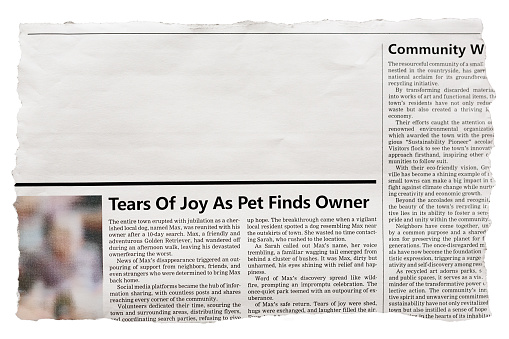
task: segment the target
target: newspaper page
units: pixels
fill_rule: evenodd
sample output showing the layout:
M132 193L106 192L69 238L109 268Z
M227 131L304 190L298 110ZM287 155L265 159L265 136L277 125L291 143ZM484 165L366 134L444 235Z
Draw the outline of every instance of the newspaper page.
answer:
M20 29L19 95L23 105L19 113L17 165L14 171L19 222L19 302L17 316L22 319L112 319L123 322L204 322L289 314L395 312L431 319L464 320L490 316L484 261L490 191L494 184L488 157L494 142L489 107L496 96L487 79L480 20L450 20L374 21L364 23L327 21L288 25L248 22L231 25L186 25L151 23L99 24L24 24Z

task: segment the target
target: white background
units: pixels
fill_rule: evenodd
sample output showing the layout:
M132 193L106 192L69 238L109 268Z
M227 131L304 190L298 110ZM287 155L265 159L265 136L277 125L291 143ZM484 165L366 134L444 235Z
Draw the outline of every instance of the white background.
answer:
M3 3L1 14L1 45L0 49L2 121L0 125L2 138L1 189L2 232L0 237L1 259L0 320L2 337L85 338L96 336L119 338L160 337L256 337L342 337L354 335L358 338L448 338L502 338L508 335L509 308L507 262L508 235L506 198L504 194L508 189L508 141L509 137L507 85L507 45L508 21L503 1L447 1L441 0L415 1L326 1L316 0L307 2L266 0L250 1L189 1L181 2L144 0L140 1L108 1L104 0L70 1L47 0L43 1L17 0ZM492 194L491 213L493 224L488 233L487 269L492 317L487 319L453 322L426 320L395 314L314 315L288 316L276 318L250 319L212 324L125 324L107 320L91 321L20 321L15 316L17 297L17 250L16 215L12 205L15 195L11 173L15 166L16 134L16 115L20 105L16 92L17 78L17 65L19 61L18 23L109 22L148 21L179 23L232 23L245 20L287 23L328 19L362 21L377 19L400 20L414 18L438 19L443 18L481 18L484 24L483 37L487 46L487 75L498 97L491 107L492 118L495 126L495 148L492 153L492 168L497 184Z

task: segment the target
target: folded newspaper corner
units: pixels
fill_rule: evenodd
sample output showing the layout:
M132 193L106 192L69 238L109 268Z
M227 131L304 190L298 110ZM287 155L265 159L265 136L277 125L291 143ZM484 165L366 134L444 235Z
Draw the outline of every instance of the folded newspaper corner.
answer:
M487 49L482 40L480 20L449 20L373 21L364 23L325 21L290 25L249 22L226 25L188 25L149 23L99 24L22 24L20 36L19 94L22 105L19 115L17 163L14 173L19 221L19 302L17 316L22 319L113 319L118 321L204 322L284 314L394 312L432 319L463 320L490 316L484 259L490 193L493 186L489 156L494 141L489 106L496 96L487 79L485 65Z

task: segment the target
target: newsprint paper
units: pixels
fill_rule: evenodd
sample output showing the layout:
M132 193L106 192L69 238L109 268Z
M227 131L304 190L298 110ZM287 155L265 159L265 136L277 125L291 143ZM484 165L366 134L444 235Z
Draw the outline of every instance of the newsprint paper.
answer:
M484 261L490 191L494 185L488 157L494 142L489 107L496 96L486 77L485 58L487 49L481 38L482 25L478 19L363 23L329 21L289 25L249 22L226 25L186 25L151 23L101 24L21 24L20 42L19 93L22 105L19 115L17 165L14 171L19 221L19 319L81 319L108 318L123 322L205 322L263 316L308 313L397 312L430 319L463 320L490 316Z

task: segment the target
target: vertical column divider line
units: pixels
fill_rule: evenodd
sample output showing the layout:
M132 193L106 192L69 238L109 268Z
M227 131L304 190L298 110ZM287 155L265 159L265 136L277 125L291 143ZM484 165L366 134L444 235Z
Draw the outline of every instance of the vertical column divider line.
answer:
M381 49L381 59L382 63L381 67L381 108L382 112L381 117L381 167L381 191L382 195L381 200L382 204L381 208L381 212L382 240L382 310L385 314L385 253L385 243L384 220L384 77L384 47L382 42Z

